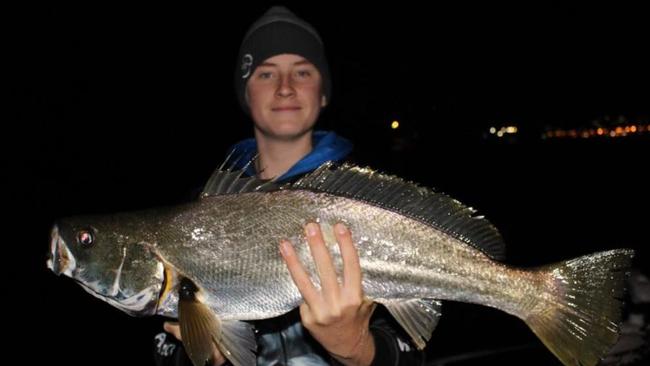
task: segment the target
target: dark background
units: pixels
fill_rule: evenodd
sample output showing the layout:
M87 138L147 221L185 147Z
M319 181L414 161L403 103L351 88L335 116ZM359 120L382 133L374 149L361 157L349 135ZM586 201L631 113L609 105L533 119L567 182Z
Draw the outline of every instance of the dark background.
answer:
M650 124L647 21L640 8L632 5L500 4L417 5L401 2L390 6L285 2L295 13L311 22L323 36L333 76L333 98L318 127L334 130L356 143L355 155L372 166L440 190L479 210L500 229L507 243L510 264L533 266L611 248L630 247L639 251L634 265L648 273L649 179L650 133L583 139L541 139L548 130ZM9 238L5 244L6 316L16 349L28 363L105 364L149 364L154 336L162 326L160 318L134 319L90 296L70 280L55 277L45 266L49 229L56 218L76 214L122 211L180 202L205 181L232 143L252 135L251 124L237 106L232 83L239 43L246 29L271 3L249 2L224 5L86 5L29 6L11 10L6 54L10 107L1 133L3 179ZM500 312L471 305L449 303L428 350L432 360L485 350L504 352L454 364L512 363L557 364L520 320ZM519 134L500 139L488 133L490 126L517 125ZM393 119L401 122L397 131L388 128Z

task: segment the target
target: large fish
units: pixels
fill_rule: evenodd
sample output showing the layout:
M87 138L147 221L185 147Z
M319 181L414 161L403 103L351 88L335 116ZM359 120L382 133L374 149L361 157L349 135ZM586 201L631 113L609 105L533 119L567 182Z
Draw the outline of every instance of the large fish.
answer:
M198 201L178 206L104 216L75 217L59 220L52 230L49 269L75 279L86 291L133 316L161 315L179 318L184 345L195 366L203 365L215 346L235 365L255 365L255 338L251 327L244 321L276 317L298 307L302 299L279 253L278 244L282 238L291 240L302 262L317 285L318 281L302 226L309 221L319 221L339 274L343 263L330 227L342 221L350 228L359 253L365 296L385 306L421 349L425 346L440 317L440 300L462 301L497 308L522 319L544 343L565 365L595 365L617 340L624 280L634 251L620 248L532 269L517 268L503 264L504 244L496 229L472 209L443 194L364 168L326 164L295 183L282 185L241 177L241 173L220 168L210 179Z

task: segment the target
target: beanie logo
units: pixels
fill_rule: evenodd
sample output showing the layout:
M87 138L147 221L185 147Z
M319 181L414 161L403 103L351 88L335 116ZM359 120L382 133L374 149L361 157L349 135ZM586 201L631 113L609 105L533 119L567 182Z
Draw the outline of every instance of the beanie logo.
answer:
M242 74L242 79L246 79L250 76L253 62L253 57L251 54L247 54L243 56L241 67Z

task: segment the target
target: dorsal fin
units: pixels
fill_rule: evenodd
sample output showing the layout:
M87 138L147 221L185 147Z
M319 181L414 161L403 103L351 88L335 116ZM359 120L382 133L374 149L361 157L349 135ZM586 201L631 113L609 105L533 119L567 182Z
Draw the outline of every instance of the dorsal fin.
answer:
M420 221L456 238L480 250L493 259L500 260L505 259L505 245L500 234L492 224L481 216L475 215L475 210L444 194L415 184L394 176L379 173L371 169L345 164L338 166L331 162L326 162L313 172L290 185L286 189L301 189L332 194L362 201L390 210Z
M231 159L235 152L234 148L221 165L214 172L208 180L200 196L202 198L210 196L232 194L260 191L269 191L278 189L278 184L273 180L264 180L254 176L248 177L241 177L252 163L256 161L258 155L253 156L244 166L242 169L233 171L233 169L240 160L242 155L235 158L228 168L224 169L226 165Z

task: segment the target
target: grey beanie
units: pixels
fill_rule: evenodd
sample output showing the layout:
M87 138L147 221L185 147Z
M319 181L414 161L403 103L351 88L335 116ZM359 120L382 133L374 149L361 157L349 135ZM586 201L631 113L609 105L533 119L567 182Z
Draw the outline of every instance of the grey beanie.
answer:
M247 113L251 113L245 97L247 81L259 64L271 57L281 54L297 54L310 61L320 72L322 79L322 91L328 102L330 101L331 83L329 69L325 55L323 42L315 29L307 22L299 18L285 7L279 6L274 6L255 22L251 26L244 37L239 51L237 68L235 72L235 88L238 100L242 108Z

